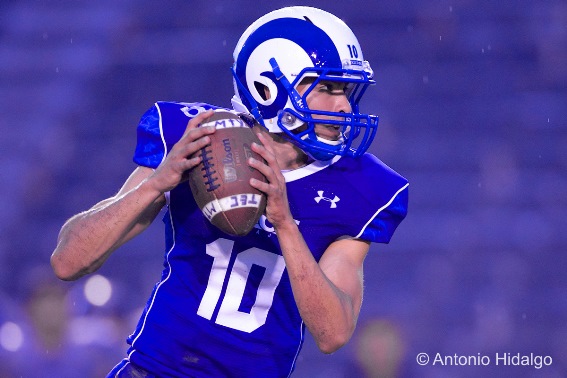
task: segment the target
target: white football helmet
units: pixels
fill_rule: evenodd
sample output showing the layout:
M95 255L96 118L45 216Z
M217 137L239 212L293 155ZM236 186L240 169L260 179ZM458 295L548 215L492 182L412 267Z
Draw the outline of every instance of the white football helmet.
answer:
M273 11L260 18L247 28L235 47L233 71L235 95L232 100L234 110L251 113L257 121L271 132L283 133L306 153L318 160L327 160L337 155L354 157L362 155L368 148L376 133L379 117L359 113L359 102L368 85L375 84L369 63L365 61L358 40L348 26L341 20L328 12L311 7L293 6ZM346 92L351 108L351 113L310 110L305 98L321 80L346 83ZM331 125L340 129L342 137L334 141L318 137L315 133L315 124ZM314 77L314 82L301 96L295 88L305 77ZM265 88L269 90L270 97L266 97Z

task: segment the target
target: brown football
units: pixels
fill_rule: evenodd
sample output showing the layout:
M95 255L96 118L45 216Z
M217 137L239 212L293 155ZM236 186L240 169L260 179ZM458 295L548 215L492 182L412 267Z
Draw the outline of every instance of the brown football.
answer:
M190 171L189 183L194 199L205 217L214 225L226 233L235 236L243 236L250 232L264 212L266 203L265 194L250 186L249 181L252 177L266 182L266 178L258 171L247 164L247 160L250 156L263 161L262 157L251 150L252 142L260 143L257 137L247 122L239 117L237 113L231 111L218 109L202 126L216 126L216 132L210 135L211 143L206 147L197 152L202 158L201 163Z

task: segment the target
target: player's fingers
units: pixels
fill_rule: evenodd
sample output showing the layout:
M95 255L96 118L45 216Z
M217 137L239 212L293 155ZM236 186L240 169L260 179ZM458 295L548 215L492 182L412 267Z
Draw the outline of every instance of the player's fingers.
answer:
M200 149L206 146L210 143L210 139L207 135L192 141L189 139L181 140L173 146L171 150L168 154L167 159L172 161L177 160L184 160L186 159Z
M259 160L252 157L248 158L248 163L251 167L256 169L265 176L268 180L268 182L274 182L276 179L273 169Z
M269 146L269 145L264 138L264 145L254 143L253 142L251 146L253 151L257 153L264 158L270 167L275 171L280 172L280 168L275 155Z
M268 194L271 192L271 188L270 184L254 178L251 178L249 183L250 183L251 186L263 192Z
M258 132L257 135L260 141L262 146L270 153L275 156L275 153L267 139L261 132Z
M216 130L214 126L204 126L206 127L201 127L194 129L188 130L184 136L179 140L177 144L181 146L186 146L199 140L205 138L209 135L213 134ZM207 138L205 144L209 143L210 139Z
M267 182L253 178L251 178L249 182L251 186L265 193L268 197L268 202L277 201L282 198L286 197L285 179L279 170L274 171L274 169L263 162L253 158L250 158L248 162L250 166L256 169L263 174L267 181Z
M268 205L271 203L277 203L281 202L281 199L286 197L285 190L285 186L282 186L278 183L274 184L269 182L265 182L261 180L254 178L250 178L249 184L253 187L266 194L268 199Z
M248 164L259 171L265 176L269 183L280 185L285 181L282 174L277 160L274 155L267 150L264 146L252 143L252 150L259 154L267 162L265 163L252 157L248 159Z
M210 144L211 140L209 139L211 138L206 135L204 136L199 138L188 143L181 145L179 153L185 158L186 158L190 156L196 152Z
M187 171L199 165L202 159L201 155L196 155L192 157L187 159L186 160L184 163L184 171Z

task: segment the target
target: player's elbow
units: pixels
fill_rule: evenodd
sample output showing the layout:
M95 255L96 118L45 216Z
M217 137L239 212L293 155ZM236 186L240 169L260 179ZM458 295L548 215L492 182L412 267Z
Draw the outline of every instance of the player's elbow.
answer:
M69 281L73 280L73 275L69 269L67 267L65 263L61 262L57 255L53 254L52 253L50 260L51 266L56 277L62 280Z
M52 268L56 277L62 280L67 281L71 281L76 280L86 274L88 273L83 271L85 269L78 269L73 266L69 261L67 261L56 251L51 255L50 262Z
M346 332L336 332L331 335L317 339L316 342L318 347L321 352L327 354L331 354L335 352L344 346L350 339L352 333Z
M317 343L319 349L322 353L327 354L331 354L335 352L345 345L347 341L340 341L336 342L325 342Z

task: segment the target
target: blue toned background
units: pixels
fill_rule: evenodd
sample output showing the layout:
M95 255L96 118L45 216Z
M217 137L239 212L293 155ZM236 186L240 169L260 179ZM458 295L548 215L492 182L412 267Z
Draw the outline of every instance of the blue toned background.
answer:
M304 4L322 7L342 17L359 37L366 58L372 63L378 85L368 92L362 108L382 117L372 151L410 180L410 213L389 245L374 245L366 261L365 297L357 331L348 345L330 357L319 353L309 337L297 365L296 377L499 377L567 377L567 3L561 0L517 1L391 1L355 0L334 2L305 0ZM101 377L125 355L126 341L160 272L163 252L162 224L159 220L145 233L116 252L96 276L69 283L57 281L48 264L61 225L68 217L115 193L134 167L131 159L139 116L157 100L203 101L230 107L232 49L247 25L269 10L292 4L288 1L227 0L205 1L142 1L2 0L0 8L0 377ZM553 364L540 368L495 365L495 354L550 356ZM435 355L490 357L489 366L431 366ZM431 355L428 366L419 366L415 357L421 352Z

